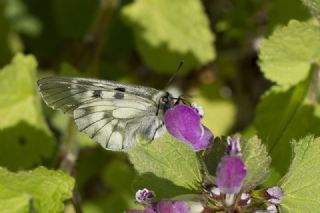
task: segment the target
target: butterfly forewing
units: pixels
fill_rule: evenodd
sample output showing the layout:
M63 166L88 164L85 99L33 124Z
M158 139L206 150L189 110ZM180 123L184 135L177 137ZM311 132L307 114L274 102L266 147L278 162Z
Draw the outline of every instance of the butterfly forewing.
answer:
M133 146L136 144L136 138L140 135L147 140L152 140L157 137L162 135L164 129L163 112L159 110L159 101L164 92L152 88L123 84L110 81L105 81L92 79L57 77L51 77L38 80L39 90L45 102L52 108L61 110L66 113L70 114L74 119L80 131L84 132L106 149L117 150L124 150Z

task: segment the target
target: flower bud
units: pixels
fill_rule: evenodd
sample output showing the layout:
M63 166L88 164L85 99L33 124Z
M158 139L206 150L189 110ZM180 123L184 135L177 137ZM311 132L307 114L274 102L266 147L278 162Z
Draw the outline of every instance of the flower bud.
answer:
M241 158L240 158L236 156L224 156L220 162L217 169L216 178L216 183L222 193L227 194L234 194L239 192L241 188L243 181L247 174L247 170L245 165Z

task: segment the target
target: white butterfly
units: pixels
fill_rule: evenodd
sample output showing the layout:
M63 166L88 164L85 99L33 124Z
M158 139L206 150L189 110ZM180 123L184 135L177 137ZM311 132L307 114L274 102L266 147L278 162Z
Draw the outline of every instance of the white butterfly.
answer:
M165 111L175 105L174 99L169 92L161 91L152 88L101 80L81 78L55 77L48 77L38 80L38 87L42 97L46 104L54 109L62 110L65 113L71 114L79 130L84 132L106 149L111 150L125 150L134 146L137 142L137 137L142 136L146 141L151 141L162 136L165 130L164 119Z

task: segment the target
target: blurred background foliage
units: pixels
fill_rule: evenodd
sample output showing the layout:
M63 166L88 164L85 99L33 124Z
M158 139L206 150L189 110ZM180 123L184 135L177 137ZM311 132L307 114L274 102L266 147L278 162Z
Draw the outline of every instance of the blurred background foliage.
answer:
M123 0L0 0L0 64L3 68L0 72L0 165L14 171L34 168L40 165L55 169L61 168L76 176L76 190L83 212L121 212L133 206L134 191L132 185L136 173L129 164L125 154L106 151L99 147L84 134L78 134L67 116L41 105L36 89L35 79L50 75L92 77L133 83L163 89L170 77L175 71L181 59L185 59L185 66L170 89L174 92L188 95L205 110L204 122L217 136L237 132L250 132L256 106L260 96L270 87L271 83L265 80L257 64L257 52L261 39L267 36L281 24L286 25L290 19L307 20L310 16L305 8L299 0L175 0L142 0L136 1ZM68 149L74 151L77 157L76 163L71 168L65 160ZM70 137L77 141L79 145L69 144ZM64 211L71 212L73 207L67 205ZM35 56L18 55L12 59L19 52Z

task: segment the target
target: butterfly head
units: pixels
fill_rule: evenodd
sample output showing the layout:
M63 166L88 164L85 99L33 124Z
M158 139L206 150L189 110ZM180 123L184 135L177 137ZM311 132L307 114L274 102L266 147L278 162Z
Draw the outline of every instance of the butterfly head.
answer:
M165 93L165 94L160 97L160 101L159 101L160 103L159 104L160 108L164 110L164 112L171 108L175 105L175 102L173 96L168 92Z

